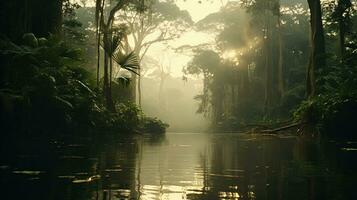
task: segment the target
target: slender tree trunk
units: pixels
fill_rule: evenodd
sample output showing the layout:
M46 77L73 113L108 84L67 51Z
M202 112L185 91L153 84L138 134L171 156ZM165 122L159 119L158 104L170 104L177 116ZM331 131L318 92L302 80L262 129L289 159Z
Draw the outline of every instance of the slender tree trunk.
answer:
M96 74L97 88L99 88L100 78L100 52L101 34L102 22L104 21L103 18L103 14L104 4L105 0L96 0L96 5L95 10L96 8L95 15L96 32L97 42L97 65Z
M234 107L235 103L235 100L236 102L235 97L235 84L231 84L230 86L231 90L231 99L232 103L231 107L231 111L233 111L235 106Z
M271 34L271 30L269 17L267 17L266 26L266 30L265 49L265 115L268 116L270 115L270 110L272 103L272 91L273 87L272 82L272 58L271 39L272 41Z
M345 39L346 37L346 33L348 29L347 24L350 19L350 11L349 11L352 6L352 4L350 0L338 0L337 8L338 16L337 15L338 21L339 36L340 56L342 62L343 60L345 55L346 49Z
M310 15L311 37L311 46L310 59L307 71L307 93L308 97L312 97L318 94L318 88L316 82L316 70L322 69L326 66L325 53L325 44L323 27L322 22L322 16L320 0L308 0L309 7L310 11Z
M132 100L135 104L138 96L138 103L140 107L141 105L141 101L142 97L141 90L141 67L139 67L138 72L139 75L135 74L136 73L131 73L132 78L133 77L131 90L132 94ZM143 37L139 35L138 40L138 44L137 42L136 47L134 50L137 56L140 56L141 50L142 49L141 45L143 41ZM140 64L142 59L140 59L139 62ZM143 54L141 58L144 56ZM144 55L146 52L145 50Z
M106 99L106 103L108 107L109 106L108 95L109 84L108 79L108 56L106 52L104 52L104 67L103 84L103 92Z
M346 50L345 43L345 32L343 22L344 24L343 20L339 20L339 37L340 51L340 55L341 61L342 61L345 55L345 48Z
M279 100L281 99L284 94L284 81L283 56L283 44L282 33L281 22L280 5L279 5L278 22L278 38L279 52L278 69L278 88Z
M131 101L135 103L136 103L137 83L137 74L136 74L132 72L131 71L131 76L132 78L130 86L131 94Z
M250 91L249 90L249 85L248 64L246 61L243 61L243 65L242 68L243 66L241 73L242 71L241 82L241 96L245 96L246 97L248 96Z
M110 64L110 69L109 78L109 82L110 92L112 88L112 84L113 72L113 63L112 54L109 58Z
M137 87L138 101L139 107L141 107L142 101L142 96L141 79L141 66L139 66L138 73L138 75L135 74L137 81ZM141 63L142 59L145 55L148 49L147 47L141 56L140 54L142 49L141 43L142 44L144 39L144 35L140 35L140 33L138 39L138 44L139 44L136 48L135 53L136 51L136 55L140 57L139 63ZM136 100L136 86L135 89L135 99L133 100Z
M112 75L112 69L113 65L112 58L114 51L114 50L112 46L113 41L112 40L112 26L115 18L115 14L128 2L124 1L117 1L116 5L110 10L109 15L107 21L107 23L104 22L103 12L104 4L104 0L102 2L102 6L100 10L101 17L100 20L100 29L102 30L103 34L104 56L104 79L103 90L106 101L107 107L111 112L115 112L115 106L112 97L111 83Z
M160 78L159 91L158 102L159 100L159 105L162 105L162 101L163 103L162 98L162 93L164 84L164 80L165 78L163 74L161 74Z
M139 74L138 77L138 99L139 107L141 107L142 103L142 99L141 84L141 67L139 67L138 74Z
M103 91L105 96L106 102L107 107L110 111L115 112L115 108L114 103L112 98L111 85L110 81L111 79L110 74L111 76L111 59L107 52L105 52L104 55L104 76ZM103 36L104 40L108 40L109 36L110 37L107 32L108 32L108 28L105 28ZM106 45L105 43L104 45Z
M104 52L104 66L103 70L104 68L103 83L103 92L105 96L106 98L107 96L107 91L109 87L108 80L108 56L106 52ZM104 38L105 36L107 34L104 34Z
M106 54L104 57L104 91L107 107L110 111L115 112L115 108L114 103L112 99L112 94L110 84L110 80L108 71L109 65L108 67L109 56Z
M208 111L209 95L209 87L208 89L209 83L209 76L208 72L204 72L203 85L203 89L202 106L202 110L205 116L208 116ZM214 117L213 115L214 120L213 120L215 124L216 121L216 114L214 110ZM213 104L213 109L215 109L215 107Z
M272 46L271 41L268 41L267 48L268 49L266 57L266 78L265 105L265 113L268 117L270 115L270 111L273 104L273 68L272 61L273 63L272 52Z
M269 93L269 89L268 85L269 81L269 77L268 73L269 69L269 56L267 55L265 55L265 82L264 99L264 112L266 116L267 114L269 109L268 108L270 104L269 101L270 97ZM268 50L268 45L266 40L265 49L265 54L267 54Z
M110 108L114 113L116 111L115 106L115 105L112 94L112 86L113 70L113 61L112 56L109 57L110 65L109 86L108 92L109 92L108 96Z
M97 66L96 73L97 87L99 87L100 77L100 47L101 35L99 29L97 32Z

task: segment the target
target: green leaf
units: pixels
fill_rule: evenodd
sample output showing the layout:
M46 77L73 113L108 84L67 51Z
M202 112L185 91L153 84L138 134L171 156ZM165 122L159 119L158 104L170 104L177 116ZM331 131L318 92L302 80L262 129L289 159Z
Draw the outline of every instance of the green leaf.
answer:
M84 89L89 93L95 96L95 94L87 85L82 82L78 80L75 80L76 84L77 83Z
M119 50L118 52L113 55L113 60L120 65L121 68L125 69L134 73L138 75L140 74L134 70L138 70L140 67L139 60L137 56L134 52L134 51L130 53L127 55L122 54Z
M73 105L68 101L61 98L62 97L55 96L55 99L60 103L66 108L73 109Z

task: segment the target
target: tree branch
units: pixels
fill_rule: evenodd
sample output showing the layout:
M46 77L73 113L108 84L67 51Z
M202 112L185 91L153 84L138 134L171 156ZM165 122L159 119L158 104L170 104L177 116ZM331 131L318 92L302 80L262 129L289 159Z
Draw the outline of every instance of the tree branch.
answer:
M153 40L146 42L142 44L142 47L144 47L148 45L151 45L155 43L160 42L171 40L176 38L177 37L172 37L164 38L164 36L161 36L160 34L160 36Z
M152 44L150 44L146 46L144 51L140 57L139 62L140 64L143 58L146 54L151 45Z
M121 9L123 8L126 3L126 1L125 0L122 0L118 1L116 5L112 8L109 14L107 22L107 25L111 24L114 19L116 12L117 12Z

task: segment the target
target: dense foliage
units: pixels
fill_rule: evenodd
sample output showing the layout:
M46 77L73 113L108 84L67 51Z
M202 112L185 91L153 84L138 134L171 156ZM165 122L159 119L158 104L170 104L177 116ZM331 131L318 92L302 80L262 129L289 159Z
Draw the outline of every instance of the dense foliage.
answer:
M324 83L322 86L322 93L301 103L294 114L296 120L300 120L306 123L305 126L309 127L311 131L319 131L331 137L356 137L354 133L356 130L354 117L357 113L357 88L355 87L357 84L357 67L356 59L351 59L356 57L356 51L352 51L349 57L348 55L345 61L341 62L336 62L336 66L330 66L331 71L322 76L320 81Z
M295 119L303 121L308 128L313 132L319 132L332 137L346 138L356 137L354 133L356 130L354 117L357 113L356 109L357 103L357 92L356 88L357 80L357 64L356 60L357 56L356 36L357 34L355 29L356 23L356 10L350 0L343 0L335 2L324 2L322 9L324 13L325 23L324 25L326 38L326 46L327 52L325 56L327 60L327 66L317 71L317 83L318 95L312 97L300 104L295 113Z
M84 134L86 135L100 131L102 134L109 131L122 132L132 132L140 127L142 113L135 105L120 103L116 105L117 112L109 112L104 105L101 90L96 89L94 79L91 73L85 70L82 65L81 52L79 49L71 48L65 43L53 36L49 38L37 38L32 34L25 34L22 43L18 45L3 37L0 42L1 78L0 87L1 127L4 127L4 134L12 134L47 135L51 134L55 135L69 133Z
M241 131L250 124L271 125L291 121L293 117L298 121L321 130L330 135L344 129L347 136L354 131L352 119L355 114L356 90L356 33L355 28L356 24L355 5L348 0L332 1L303 1L298 2L267 0L242 0L237 2L230 2L223 6L220 11L209 15L196 24L196 29L216 34L216 42L210 45L199 46L190 50L194 57L184 70L185 75L199 75L203 77L203 91L195 97L200 103L197 111L204 114L211 120L213 128L226 131ZM305 132L315 132L311 129Z
M141 105L141 74L149 71L140 65L151 46L158 43L169 46L168 42L193 29L198 32L206 32L215 36L214 41L194 46L184 45L175 49L182 51L188 48L192 59L183 70L185 75L200 76L203 80L202 92L194 98L200 102L197 111L210 119L213 128L232 131L237 130L250 124L266 125L284 121L292 121L293 113L296 120L332 131L329 127L340 123L338 120L354 115L356 64L356 3L349 0L297 0L293 2L285 0L244 0L223 2L220 10L207 16L194 24L188 12L181 9L175 1L141 0L110 1L96 0L94 4L89 6L86 1L55 1L45 5L50 11L42 11L35 14L43 0L37 0L31 5L27 4L22 10L17 8L24 0L18 0L13 3L7 2L1 3L0 13L13 16L12 12L17 9L23 18L12 16L13 21L6 21L4 15L0 23L5 27L0 33L7 36L1 39L1 103L3 123L10 129L22 128L41 133L55 127L55 132L65 132L72 130L112 129L125 131L136 129L133 127L149 127L154 130L163 130L166 125L155 119L146 119L135 105L136 101ZM163 84L167 74L161 70L158 77L161 79L158 98L161 105ZM31 32L38 36L47 38L37 38L31 34L20 35L27 32ZM96 72L96 77L84 69ZM26 126L16 126L16 121ZM197 3L208 3L203 0ZM46 15L49 19L41 19Z
M199 47L193 51L194 57L185 70L185 74L202 74L204 79L204 90L196 99L201 102L198 111L204 113L211 119L213 127L226 131L239 130L249 124L268 124L279 121L287 121L292 115L288 112L294 109L305 97L305 75L309 49L308 29L309 29L307 10L300 4L288 5L284 4L284 10L279 15L279 5L277 1L269 6L263 0L254 2L250 1L230 2L219 11L208 16L196 24L197 28L216 33L216 42L210 50L203 50L206 52L210 51L210 54L204 53ZM209 61L216 57L216 62ZM206 67L208 74L204 74ZM279 23L281 20L284 24Z

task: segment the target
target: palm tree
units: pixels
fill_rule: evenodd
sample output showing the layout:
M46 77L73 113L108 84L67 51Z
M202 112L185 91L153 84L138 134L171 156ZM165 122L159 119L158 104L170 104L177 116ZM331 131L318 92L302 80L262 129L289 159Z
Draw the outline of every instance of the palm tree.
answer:
M127 70L134 73L138 75L139 64L139 60L137 56L134 51L127 54L123 54L123 46L121 42L125 34L121 31L113 33L112 29L109 33L103 33L103 47L105 55L104 60L104 94L105 92L108 107L110 110L115 111L114 103L113 103L111 91L112 87L113 69L113 61L115 61L120 68ZM109 73L107 72L109 68Z
M103 90L106 101L107 108L111 111L115 113L115 106L112 98L111 89L111 85L113 73L113 59L120 67L129 71L134 72L139 68L139 63L138 59L134 53L132 52L127 55L122 54L124 48L122 42L125 36L126 32L120 29L113 28L113 24L115 19L115 14L131 1L118 1L114 7L110 11L107 19L105 23L104 16L104 10L105 0L96 0L96 19L97 29L98 45L101 45L104 51L104 77ZM98 48L97 76L97 82L99 79L99 60L100 52ZM100 40L103 42L100 44Z

